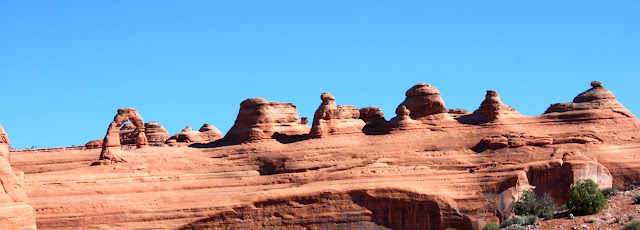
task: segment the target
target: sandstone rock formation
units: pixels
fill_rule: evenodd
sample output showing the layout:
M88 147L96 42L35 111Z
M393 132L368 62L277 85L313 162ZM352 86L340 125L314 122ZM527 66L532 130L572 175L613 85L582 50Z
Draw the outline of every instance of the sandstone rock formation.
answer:
M222 134L217 128L210 124L204 124L199 130L199 131L203 137L203 139L210 142L213 141L223 138L223 136Z
M219 139L223 138L223 136L219 130L210 124L205 124L197 131L192 130L190 126L188 126L180 132L169 138L169 140L167 143L172 145L177 142L188 143L206 143L215 141Z
M103 139L98 139L96 140L92 140L86 143L85 146L86 149L101 149L103 145Z
M117 162L123 162L124 160L112 153L110 148L119 147L121 146L120 135L120 127L127 121L131 121L138 131L135 139L135 143L138 148L148 147L149 145L145 132L145 125L137 110L132 108L126 108L122 109L118 109L118 112L114 119L110 124L104 139L102 150L100 157L100 164L107 164Z
M0 157L4 157L2 158L8 159L9 154L9 150L10 144L8 137L2 126L0 124Z
M355 107L351 105L344 105L336 106L335 99L330 93L323 93L321 96L322 103L316 111L314 115L314 118L310 134L313 137L320 137L330 135L356 133L361 133L365 123L360 117L360 111Z
M438 90L433 86L423 83L419 83L410 88L405 94L407 98L398 106L405 106L410 112L411 119L418 120L442 119L447 110Z
M23 188L24 178L19 178L19 175L24 176L22 172L13 171L7 159L9 154L8 147L6 152L2 152L2 157L0 157L0 228L5 229L36 229L35 212L33 208L27 204L27 195ZM0 143L9 145L9 140L1 125L0 128Z
M153 120L152 122L145 123L145 134L149 143L157 145L160 145L166 141L170 137L168 131L163 127Z
M534 190L537 194L549 192L556 202L564 202L569 187L579 179L592 179L604 187L622 188L634 184L640 184L640 121L630 113L628 117L609 108L595 108L555 112L534 116L499 117L493 121L479 124L461 122L458 118L475 115L464 112L447 111L414 118L409 106L399 105L396 112L397 116L387 123L390 132L373 135L326 135L321 138L301 138L295 141L258 141L240 144L198 145L187 148L158 147L119 152L128 156L128 163L106 167L87 167L85 163L93 160L98 150L71 150L54 154L43 151L12 151L12 166L26 172L24 187L37 214L39 227L47 229L107 228L200 229L405 229L482 229L485 223L499 223L512 216L511 205L527 190ZM254 128L261 132L257 137L274 138L276 126L274 109L267 101L257 100L241 107L237 128L249 135ZM382 112L375 108L364 108L356 114L363 124L383 123ZM321 115L334 118L338 108L326 94ZM501 104L489 96L492 107L501 114ZM455 119L449 119L453 115L462 115Z
M383 134L388 132L388 125L383 113L381 109L377 107L366 107L360 109L360 118L367 124L363 127L362 131L366 134Z
M507 105L503 104L499 96L498 95L497 91L493 90L487 90L485 100L481 104L479 108L473 113L477 115L486 117L491 120L511 115L519 115L519 113L513 108Z
M633 114L617 101L613 93L607 89L603 87L601 82L593 81L591 84L592 88L580 94L574 98L573 102L567 103L560 103L552 104L544 113L551 116L557 116L564 119L586 119L609 118L613 118L621 116L629 117L633 117Z
M398 130L402 130L419 128L419 122L415 120L412 119L410 115L411 111L404 105L400 104L396 109L396 117L392 118L390 122L390 125L391 129Z
M231 128L223 139L233 142L246 142L266 139L270 139L275 135L301 135L309 133L309 127L303 124L299 117L295 104L289 103L269 102L261 98L250 98L241 103L238 116L232 128Z

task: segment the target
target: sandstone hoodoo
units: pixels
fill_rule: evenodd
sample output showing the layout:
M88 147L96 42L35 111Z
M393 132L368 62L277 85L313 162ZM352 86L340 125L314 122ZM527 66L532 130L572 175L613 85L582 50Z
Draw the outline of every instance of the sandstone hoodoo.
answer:
M474 113L476 115L482 116L487 118L491 120L509 116L512 115L520 115L515 109L510 106L503 104L503 103L498 95L497 91L493 90L487 90L486 94L485 99L480 106Z
M400 130L413 129L420 128L419 123L418 121L412 119L410 116L411 111L404 105L400 104L396 109L396 117L392 118L390 122L389 123L392 130Z
M26 203L27 201L27 195L23 187L24 185L24 172L14 171L8 161L8 147L6 152L2 149L2 157L0 157L0 228L5 229L36 229L36 218L34 209ZM0 126L0 144L9 144L9 140L1 125Z
M419 83L410 88L405 94L406 98L401 104L401 106L405 106L410 112L411 119L418 120L425 120L440 119L444 118L444 114L446 114L447 110L438 90L433 86L423 83Z
M560 103L552 104L544 113L550 116L558 116L559 118L572 119L586 119L609 118L613 118L622 116L629 117L633 117L633 114L620 103L616 99L615 95L610 91L603 87L602 83L598 81L593 81L591 84L592 88L580 94L574 98L573 102L567 103Z
M323 93L321 96L322 103L316 111L314 115L314 118L310 134L313 137L320 137L330 135L357 133L362 133L363 127L365 126L365 122L360 117L360 111L355 106L349 105L336 105L334 96L329 93Z
M291 103L270 102L260 98L250 98L241 103L239 112L236 121L223 139L233 142L245 142L270 139L277 135L291 136L308 134L310 128L302 122L298 114L296 106Z
M125 108L123 109L118 109L118 114L114 117L114 121L110 123L106 134L103 143L102 151L100 157L100 164L108 164L118 162L123 162L124 160L117 156L112 151L119 148L121 146L120 131L121 127L126 121L130 121L136 128L138 132L135 138L135 143L138 148L148 147L149 145L145 132L145 124L135 108Z

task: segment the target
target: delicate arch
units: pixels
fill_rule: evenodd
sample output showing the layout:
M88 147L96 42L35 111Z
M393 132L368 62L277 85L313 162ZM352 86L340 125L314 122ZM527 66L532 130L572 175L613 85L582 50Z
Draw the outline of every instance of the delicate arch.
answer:
M136 127L138 131L136 139L136 144L137 148L141 148L148 147L149 145L145 132L145 127L143 119L141 118L136 109L130 108L125 108L123 109L118 109L118 114L114 117L114 121L110 123L107 132L103 141L103 145L101 153L100 160L107 160L113 162L120 162L124 161L110 152L109 149L111 147L121 147L120 134L120 129L123 124L127 121L131 121Z

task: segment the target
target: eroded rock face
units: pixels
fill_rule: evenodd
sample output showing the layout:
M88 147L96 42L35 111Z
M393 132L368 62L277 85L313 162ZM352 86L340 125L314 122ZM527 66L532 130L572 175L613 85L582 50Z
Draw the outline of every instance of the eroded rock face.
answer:
M320 137L330 135L344 134L357 133L361 133L365 123L360 117L360 111L355 107L351 105L344 105L336 106L335 99L330 93L323 93L321 96L322 103L316 111L314 115L314 118L310 134L313 137Z
M529 184L534 186L536 194L543 194L548 193L552 195L556 203L563 204L568 201L568 195L567 191L580 180L590 179L596 182L602 188L611 188L613 183L613 178L609 170L597 161L582 157L569 157L565 156L562 160L554 160L547 162L539 162L530 164L525 170Z
M120 127L127 121L131 121L131 124L135 125L138 132L135 138L135 143L138 148L148 147L149 145L145 132L145 124L136 109L130 108L126 108L122 109L118 109L118 114L114 117L114 121L110 123L109 127L105 136L103 143L103 147L100 158L101 162L106 164L110 163L119 162L125 161L114 154L108 148L121 146L120 135Z
M274 134L287 135L300 135L309 133L309 127L303 124L299 117L295 104L289 103L269 102L261 98L251 98L241 102L239 114L234 124L225 137L226 140L240 142L246 142L272 138Z
M410 115L411 119L417 120L430 119L439 119L444 116L440 116L448 111L447 110L438 90L434 87L424 83L419 83L410 88L406 93L406 99L402 102L400 106L404 106L410 111Z
M7 229L36 229L35 212L33 208L25 203L27 200L27 196L25 191L23 188L23 184L17 175L25 175L21 172L13 171L9 162L4 158L8 157L8 150L7 154L0 158L0 228ZM0 143L4 142L9 143L9 139L0 125Z
M591 84L592 88L580 94L574 98L573 102L567 103L560 103L552 104L545 112L545 114L554 115L560 118L574 119L577 118L612 118L621 116L628 117L634 117L632 113L616 100L616 98L612 92L602 86L602 83L594 80ZM564 114L555 114L557 113L566 113Z

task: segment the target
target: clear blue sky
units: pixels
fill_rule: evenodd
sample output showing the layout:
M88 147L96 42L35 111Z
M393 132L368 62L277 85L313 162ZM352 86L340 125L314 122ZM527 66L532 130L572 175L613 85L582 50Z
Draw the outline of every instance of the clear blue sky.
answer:
M571 101L577 94L589 88L590 81L598 80L615 93L619 100L637 116L640 112L638 96L640 68L640 3L635 1L443 1L437 4L420 1L324 1L313 3L302 1L4 1L0 2L0 82L2 97L0 120L14 146L21 148L28 146L47 147L82 145L92 139L102 139L118 108L136 107L145 121L157 121L173 134L188 125L198 129L203 123L211 123L226 133L236 118L240 102L250 97L261 97L270 101L291 102L297 105L300 115L312 118L322 92L332 92L338 104L381 107L388 120L395 115L395 108L404 98L405 91L416 83L424 82L438 87L448 108L477 109L488 89L497 89L503 101L527 115L539 115L552 103Z

